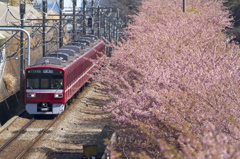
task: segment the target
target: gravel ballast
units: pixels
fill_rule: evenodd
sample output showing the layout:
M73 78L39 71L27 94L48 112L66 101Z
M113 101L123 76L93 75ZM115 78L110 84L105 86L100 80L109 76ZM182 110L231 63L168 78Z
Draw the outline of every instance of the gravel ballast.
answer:
M32 159L37 159L41 158L48 159L60 159L69 158L73 159L76 158L80 159L83 158L83 146L90 146L97 147L97 154L96 158L100 158L104 152L105 148L103 139L110 138L111 134L111 130L108 128L106 120L109 114L98 110L102 108L101 107L106 104L109 100L108 96L103 94L100 92L95 90L96 84L91 84L83 90L67 109L60 117L47 134L42 137L40 141L34 147L30 152L25 158Z

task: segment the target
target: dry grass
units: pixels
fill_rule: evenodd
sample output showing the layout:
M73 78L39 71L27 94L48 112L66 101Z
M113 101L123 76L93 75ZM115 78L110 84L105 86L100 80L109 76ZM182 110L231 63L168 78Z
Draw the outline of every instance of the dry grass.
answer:
M19 6L20 2L19 0L9 0L8 2L10 6ZM31 1L30 0L26 0L21 3L25 2L27 4L31 4Z
M16 77L15 77L11 74L5 74L3 77L3 81L9 93L11 94L15 93L15 88L17 85L17 81Z

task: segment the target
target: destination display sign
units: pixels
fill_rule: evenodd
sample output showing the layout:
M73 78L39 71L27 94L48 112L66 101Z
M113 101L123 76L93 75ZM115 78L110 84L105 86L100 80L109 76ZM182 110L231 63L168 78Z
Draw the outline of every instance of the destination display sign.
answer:
M62 70L52 69L31 69L26 72L29 74L62 74Z
M53 73L54 71L55 70L45 69L44 68L43 73Z

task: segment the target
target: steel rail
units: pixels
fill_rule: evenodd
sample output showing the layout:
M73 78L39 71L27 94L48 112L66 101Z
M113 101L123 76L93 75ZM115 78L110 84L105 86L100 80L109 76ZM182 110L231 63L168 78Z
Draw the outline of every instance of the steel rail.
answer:
M33 117L29 122L22 127L15 135L8 140L0 147L0 151L1 151L6 147L20 135L28 126L32 124L35 120Z
M39 135L29 143L23 151L19 153L20 154L16 156L15 159L21 159L33 146L42 136L46 133L55 122L57 120L58 116L56 117L52 120L51 121L44 129L40 131Z

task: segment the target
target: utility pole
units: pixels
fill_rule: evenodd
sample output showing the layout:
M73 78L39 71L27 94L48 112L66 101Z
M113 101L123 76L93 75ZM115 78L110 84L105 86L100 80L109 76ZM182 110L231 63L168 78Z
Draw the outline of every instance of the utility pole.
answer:
M23 32L20 32L20 51L21 49L20 54L20 98L19 103L20 101L20 106L23 106L24 104L24 100L23 102L24 96L24 69L25 65L24 58L24 45L25 41ZM25 28L24 27L24 20L25 8L26 4L25 6L25 0L20 0L20 17L21 29Z
M59 31L59 48L63 46L63 24L62 19L63 5L64 4L63 0L60 0L60 12L59 16L60 16Z
M47 6L47 0L42 0L42 4L43 18L43 25L42 23L43 29L42 39L43 41L43 47L42 45L43 56L47 55L46 54L46 29L45 24L46 26L46 20Z

